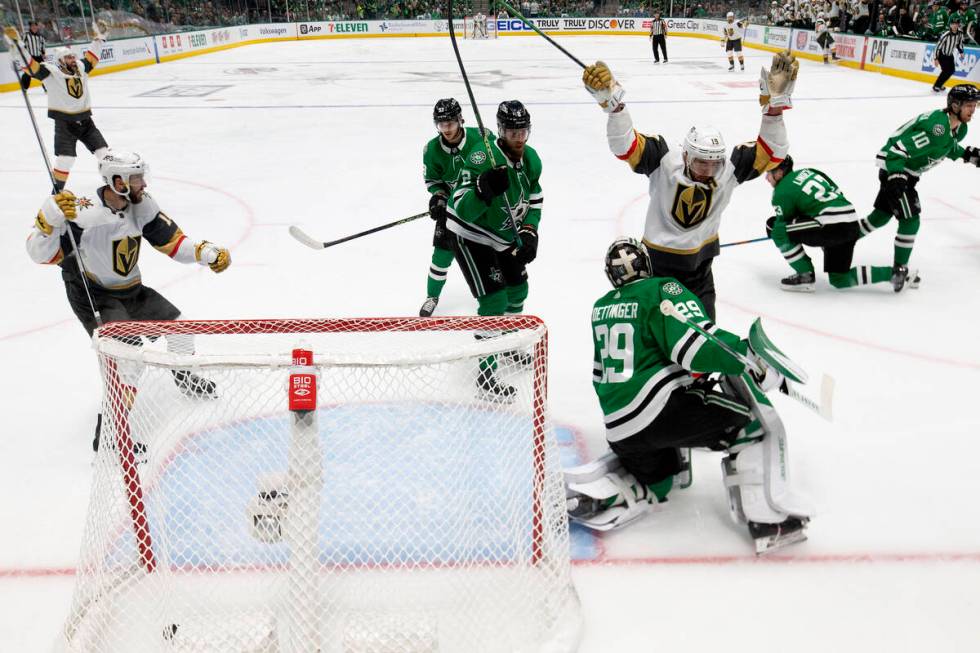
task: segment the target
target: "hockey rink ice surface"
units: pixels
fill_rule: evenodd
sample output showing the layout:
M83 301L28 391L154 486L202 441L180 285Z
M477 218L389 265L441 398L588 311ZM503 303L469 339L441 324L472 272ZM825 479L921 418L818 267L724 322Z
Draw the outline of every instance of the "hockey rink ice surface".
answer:
M835 292L820 272L815 295L781 293L777 282L791 271L771 242L726 248L715 264L719 326L744 334L758 315L775 343L817 377L824 371L836 378L835 423L827 424L782 396L773 399L787 427L794 482L817 506L806 543L757 559L746 530L730 522L717 453L695 452L693 487L673 493L663 509L622 531L600 537L578 531L573 534L574 577L587 618L581 651L980 651L980 561L980 418L975 407L980 370L976 317L980 314L980 170L945 161L919 183L924 216L910 267L921 270L921 288L895 295L888 284ZM433 223L424 219L323 251L307 250L286 233L293 222L326 241L425 210L428 202L421 176L421 145L432 136L431 105L447 95L460 99L468 127L476 124L447 38L316 41L254 45L91 79L95 119L111 146L139 150L151 164L149 191L188 235L231 247L233 265L224 275L176 263L144 246L142 278L193 318L238 318L415 315L424 298ZM19 93L0 95L0 226L2 405L0 448L0 652L47 651L67 614L89 494L92 432L101 394L92 348L68 307L58 270L32 264L23 244L49 188ZM543 317L550 330L550 406L568 465L605 451L601 414L591 386L590 307L609 287L602 268L606 246L616 237L642 234L648 184L606 149L605 116L582 88L579 68L538 37L460 43L483 115L492 129L497 102L516 97L527 104L533 123L530 143L543 158L544 207L539 258L531 265L527 311ZM604 59L621 81L638 130L662 134L673 147L695 121L720 127L729 146L754 139L758 130L757 76L771 54L748 49L746 72L731 73L716 42L670 37L670 64L653 66L646 38L579 37L560 40L582 60ZM787 126L795 164L828 172L863 215L869 212L878 186L874 155L893 131L915 115L945 104L926 84L803 61ZM763 236L772 188L761 178L737 190L721 224L722 243ZM895 222L857 244L854 263L891 265ZM476 304L454 265L437 314L471 314ZM68 186L78 194L91 193L98 181L93 158L82 150ZM49 148L53 132L40 88L30 92ZM963 143L980 145L980 122Z

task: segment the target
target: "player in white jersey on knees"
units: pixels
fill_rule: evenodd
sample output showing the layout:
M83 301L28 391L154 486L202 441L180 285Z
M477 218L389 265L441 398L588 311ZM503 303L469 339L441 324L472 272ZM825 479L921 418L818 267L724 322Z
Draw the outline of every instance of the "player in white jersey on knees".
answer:
M623 527L665 503L676 479L685 488L691 480L689 449L696 446L726 453L721 465L733 520L747 526L758 554L805 539L805 528L811 512L806 503L794 495L789 486L785 429L764 392L778 388L798 371L772 344L756 323L747 340L718 328L707 319L702 303L674 278L653 276L651 260L641 242L631 238L615 241L606 253L605 269L613 288L595 302L591 316L594 345L593 385L604 415L606 437L612 451L596 461L565 471L570 518L592 529L603 531ZM705 376L695 380L691 373L720 373L720 378ZM682 317L665 314L664 304ZM713 337L707 339L692 323Z
M107 153L108 146L103 136L92 120L91 99L89 88L89 75L98 63L105 37L102 29L97 29L95 38L84 54L80 65L74 53L68 47L58 47L53 51L54 65L34 60L27 62L25 69L31 76L41 81L48 95L48 117L55 121L54 147L55 159L52 170L57 191L64 188L77 154L77 141L81 142L99 160Z
M745 70L744 57L742 53L742 41L744 37L745 27L745 20L736 20L733 12L728 12L726 18L726 23L723 27L723 35L721 39L722 47L724 48L729 61L729 66L728 71L734 71L734 56L737 52L741 72Z
M616 157L627 162L634 172L648 176L650 196L643 241L651 256L654 275L676 277L704 303L711 318L715 316L715 290L711 266L713 258L719 254L718 231L722 213L728 205L733 190L742 183L756 178L778 165L788 150L788 141L782 115L783 110L792 107L791 96L798 68L795 58L787 51L774 55L771 70L762 69L760 99L763 114L757 140L735 146L729 154L719 130L709 126L695 126L688 131L681 148L670 148L663 136L642 134L635 130L629 113L623 100L624 92L605 63L599 62L586 68L583 74L583 83L607 114L607 137L610 149Z
M111 152L100 161L99 170L105 184L92 192L78 196L66 190L52 196L43 203L27 241L27 252L36 263L60 266L70 306L90 337L98 325L89 298L99 312L103 322L126 320L174 320L180 318L181 311L155 290L143 284L138 263L142 240L178 262L206 265L216 273L223 272L231 264L230 251L206 241L195 242L188 239L177 224L161 211L157 203L146 191L147 164L139 154L132 152ZM176 386L187 396L206 398L216 397L215 383L186 370L173 370ZM167 350L184 354L193 353L192 335L179 335L167 337ZM124 378L128 401L135 400L137 380ZM83 282L77 261L70 260L77 255L83 264L87 288ZM69 229L80 251L73 250ZM99 428L97 424L94 448L98 448Z

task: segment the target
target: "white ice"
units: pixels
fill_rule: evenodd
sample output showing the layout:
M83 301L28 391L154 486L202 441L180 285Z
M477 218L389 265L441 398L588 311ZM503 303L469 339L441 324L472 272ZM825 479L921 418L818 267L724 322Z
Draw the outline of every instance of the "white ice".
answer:
M975 503L980 495L980 420L974 406L980 374L980 349L974 319L980 312L979 170L948 161L926 175L919 186L925 211L911 266L921 269L922 288L895 295L888 284L840 292L820 278L816 295L783 294L777 282L790 271L771 242L727 248L715 264L720 326L743 333L758 314L779 346L812 370L825 370L837 378L836 422L828 425L781 397L776 400L789 432L794 480L817 504L808 542L757 560L745 531L729 522L717 454L696 453L694 487L674 494L664 510L602 540L600 557L576 562L574 576L588 617L582 651L953 651L980 651L980 531ZM327 240L425 210L420 157L422 143L434 135L430 107L441 96L461 99L469 126L475 123L447 38L318 41L256 45L92 79L96 121L113 147L138 149L152 163L151 189L165 211L190 235L230 246L235 263L225 275L179 265L147 248L141 261L145 281L194 318L414 315L424 298L432 227L426 219L324 251L305 250L285 232L292 222ZM2 198L0 251L2 435L0 444L0 651L45 651L67 612L88 496L92 431L101 393L92 350L66 302L58 270L32 264L22 246L48 186L19 93L0 96ZM581 87L578 67L537 37L461 44L483 117L492 125L497 102L519 97L533 114L532 144L543 158L545 203L539 258L530 266L531 290L526 309L545 318L551 333L550 402L556 422L576 429L590 455L604 451L601 415L591 389L589 307L608 286L601 267L605 248L616 236L640 234L647 203L646 181L610 155L605 142L605 117ZM670 38L670 65L653 66L645 38L579 37L561 41L583 60L604 59L621 79L637 126L677 144L692 122L716 124L730 144L755 139L759 121L755 76L770 55L749 49L746 73L732 73L714 41ZM943 104L921 83L803 61L793 110L786 117L794 158L831 174L862 213L869 211L878 186L873 156L890 133L909 118ZM738 190L722 222L722 242L761 236L769 213L770 186L760 179ZM894 222L857 245L855 264L891 265ZM440 314L471 314L475 304L454 267L439 307ZM142 97L146 93L169 85L222 87L200 98ZM69 187L95 189L94 159L82 152ZM49 147L53 124L43 116L44 95L31 91Z

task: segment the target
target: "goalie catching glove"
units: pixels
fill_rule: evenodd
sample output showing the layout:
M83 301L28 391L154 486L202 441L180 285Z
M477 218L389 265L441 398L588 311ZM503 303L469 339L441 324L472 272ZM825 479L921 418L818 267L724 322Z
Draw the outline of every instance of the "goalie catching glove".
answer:
M623 105L624 90L615 79L607 65L603 61L598 61L593 65L587 66L583 72L582 79L586 88L599 104L602 109L607 113L613 112Z
M208 241L202 241L195 246L195 260L202 265L207 265L210 269L216 273L220 273L227 269L231 263L230 253L228 249L216 246Z
M766 112L773 110L777 112L792 108L791 96L794 89L799 67L799 61L787 50L774 54L770 70L762 67L760 77L760 103Z

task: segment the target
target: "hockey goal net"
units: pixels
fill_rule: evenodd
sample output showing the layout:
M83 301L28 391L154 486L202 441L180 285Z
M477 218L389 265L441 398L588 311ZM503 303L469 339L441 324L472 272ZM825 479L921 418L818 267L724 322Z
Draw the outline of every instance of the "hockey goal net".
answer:
M569 542L559 455L546 407L547 337L544 323L532 316L491 318L367 318L363 319L119 322L100 327L95 338L104 386L101 438L71 611L57 649L90 653L147 651L400 653L574 650L579 633L578 601L570 578Z
M464 17L464 30L465 38L478 40L493 39L497 39L497 25L496 16L480 14L468 15Z

